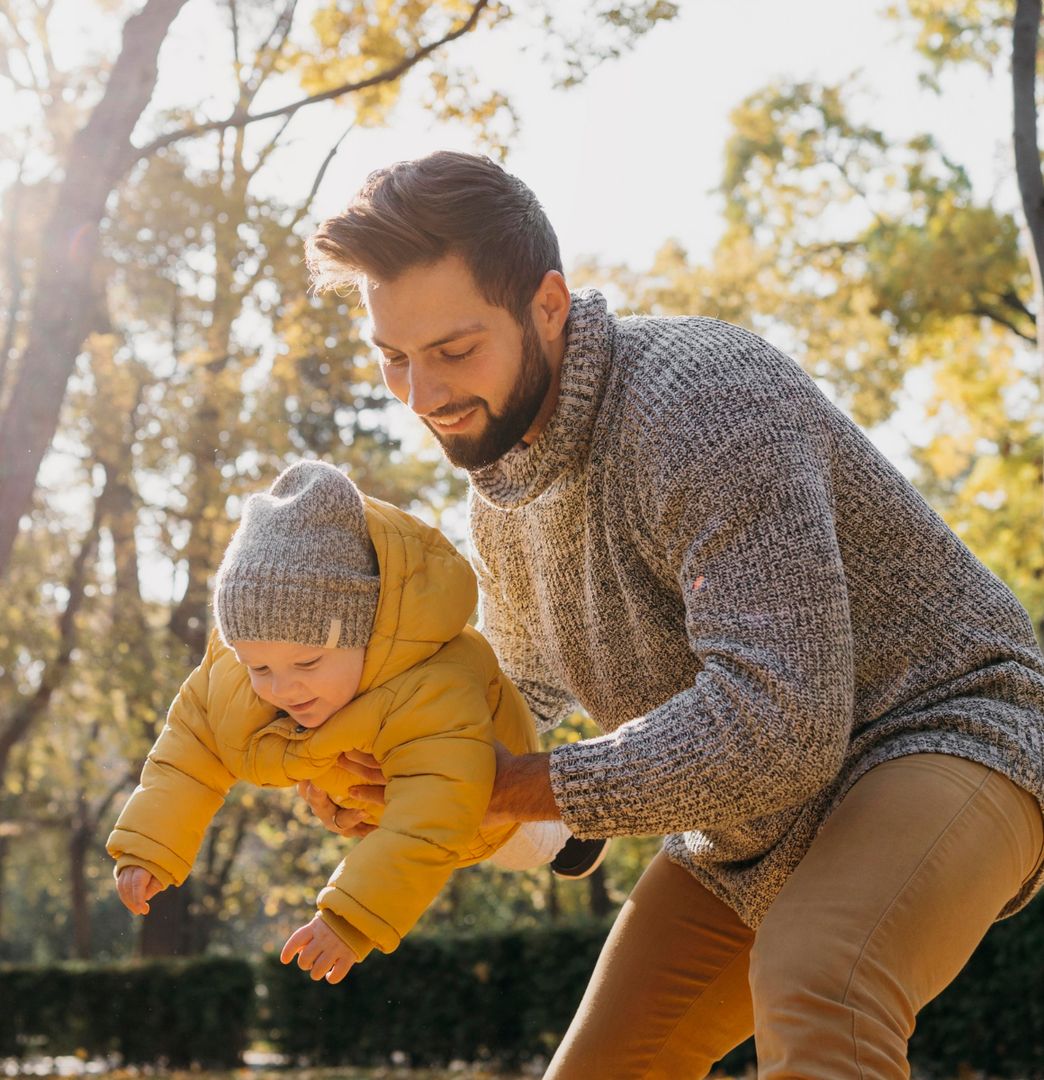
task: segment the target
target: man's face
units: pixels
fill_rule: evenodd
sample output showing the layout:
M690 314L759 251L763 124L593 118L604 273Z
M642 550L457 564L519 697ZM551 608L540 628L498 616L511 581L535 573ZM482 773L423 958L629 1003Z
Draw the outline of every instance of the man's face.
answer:
M492 463L534 430L552 384L552 370L530 318L523 329L506 309L494 306L481 295L467 266L455 255L434 264L412 268L390 282L369 282L366 301L373 325L373 342L382 351L382 374L390 392L409 406L433 433L450 461L456 466L473 470Z
M231 643L238 660L247 667L254 692L263 700L288 713L298 724L308 728L317 728L353 699L359 688L366 648L333 649L282 642L237 640Z

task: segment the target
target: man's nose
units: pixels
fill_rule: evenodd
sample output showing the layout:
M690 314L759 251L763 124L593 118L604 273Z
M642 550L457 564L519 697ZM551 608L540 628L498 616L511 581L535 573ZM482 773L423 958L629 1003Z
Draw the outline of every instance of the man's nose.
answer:
M424 417L446 403L448 396L446 388L440 379L420 364L412 363L409 368L407 406L419 416Z

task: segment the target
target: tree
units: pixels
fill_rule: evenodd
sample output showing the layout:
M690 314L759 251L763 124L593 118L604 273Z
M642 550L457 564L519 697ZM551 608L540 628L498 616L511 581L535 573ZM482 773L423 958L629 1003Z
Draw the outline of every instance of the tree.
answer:
M222 119L175 124L138 147L130 139L156 84L158 51L185 0L148 0L141 12L126 21L122 48L109 77L104 94L63 155L65 167L44 237L48 244L46 276L41 256L24 334L27 341L14 368L13 387L0 423L0 575L6 571L20 520L28 508L40 463L55 431L66 386L80 348L90 329L98 234L108 204L133 165L177 143L215 133L241 139L247 126L278 119L284 127L303 109L351 95L357 100L357 114L362 123L376 122L393 101L405 75L484 23L489 29L511 17L511 8L480 0L394 6L375 0L321 5L313 17L319 51L293 42L297 0L286 0L250 55L242 50L241 23L257 20L258 9L242 0L226 0L232 32L237 94L229 114ZM659 0L599 10L595 17L630 45L655 24L676 14L675 6ZM465 114L484 124L507 104L499 94L468 105L459 100L460 75L440 64L432 69L436 108ZM289 66L298 71L306 93L274 108L254 109L258 93L272 75ZM50 57L45 31L52 0L41 0L29 9L41 31L43 52ZM17 17L4 9L11 38L25 40ZM566 51L571 60L598 52L575 46ZM600 43L605 56L625 46ZM45 287L49 279L62 283L57 293ZM10 292L21 302L21 287Z
M437 5L319 4L314 24L296 25L293 2L273 13L262 0L227 0L232 97L224 121L204 120L197 107L142 112L127 168L106 199L91 252L90 329L66 361L71 376L45 382L61 406L48 461L65 467L41 472L0 595L0 740L5 790L0 827L12 872L24 873L29 845L44 846L72 888L30 873L37 905L8 906L24 922L69 909L69 937L78 953L115 948L116 910L100 847L117 801L130 787L172 695L198 657L207 634L210 580L245 495L272 478L288 457L316 454L349 464L365 490L398 503L449 504L460 485L437 453L404 456L381 416L388 405L352 304L321 305L304 296L300 253L312 197L344 139L358 125L387 123L406 70L426 64L432 104L476 127L494 151L511 132L510 105L495 92L463 92L472 83L427 47L474 29L473 17L490 31L512 12L453 0ZM0 275L5 364L0 366L0 406L7 425L19 386L25 385L36 298L46 289L43 256L29 240L53 214L64 187L48 177L86 123L78 105L99 92L97 67L61 73L45 60L47 0L24 0L0 12L0 28L13 36L5 78L21 78L41 107L40 123L13 141L23 162L6 194L5 228L13 242ZM212 829L188 888L163 893L138 945L145 952L201 949L236 908L247 914L264 902L258 860L269 859L271 881L282 880L295 849L314 854L317 828L275 800L253 802L246 791L231 799ZM277 199L265 173L287 148L290 119L303 107L347 96L352 102L307 193ZM639 4L599 10L609 37L574 45L593 54L614 40L629 43L646 30L638 17L669 18L669 5ZM158 596L154 582L156 566L166 567L172 584ZM274 109L257 105L263 94L280 95L291 104ZM287 844L264 844L284 821ZM345 61L339 39L356 46ZM50 297L61 308L65 284Z
M966 173L926 134L901 142L856 117L857 90L849 84L776 83L752 95L733 111L722 186L727 228L708 266L693 266L678 244L665 245L648 276L616 270L615 279L631 304L668 313L701 312L744 324L788 348L856 420L872 429L893 419L900 404L922 397L928 413L908 448L919 484L959 534L1017 591L1044 639L1044 552L1023 539L1039 527L1042 433L1036 415L1034 284L1015 213L979 200Z

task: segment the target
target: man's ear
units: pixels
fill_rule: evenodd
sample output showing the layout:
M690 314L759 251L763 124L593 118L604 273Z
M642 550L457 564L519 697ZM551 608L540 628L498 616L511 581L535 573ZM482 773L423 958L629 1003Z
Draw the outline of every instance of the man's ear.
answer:
M569 289L564 276L556 270L550 270L543 277L534 295L531 310L534 325L539 335L544 342L549 344L556 341L563 335L570 308L571 300Z

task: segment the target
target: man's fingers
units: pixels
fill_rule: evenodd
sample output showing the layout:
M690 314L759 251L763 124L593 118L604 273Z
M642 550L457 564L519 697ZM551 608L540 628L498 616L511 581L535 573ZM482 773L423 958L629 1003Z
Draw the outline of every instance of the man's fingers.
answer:
M312 811L328 828L332 827L333 818L338 808L328 794L309 782L303 781L298 784L298 790L309 806Z
M338 759L338 766L370 784L382 785L386 782L384 775L375 757L371 754L356 750L342 752Z
M330 828L340 835L347 837L358 835L356 831L363 822L364 814L362 810L354 808L335 807L331 820Z
M385 805L385 787L382 785L363 785L350 788L350 795L357 800L375 805Z
M331 802L328 794L308 781L302 781L298 783L298 792L314 810L324 807Z

